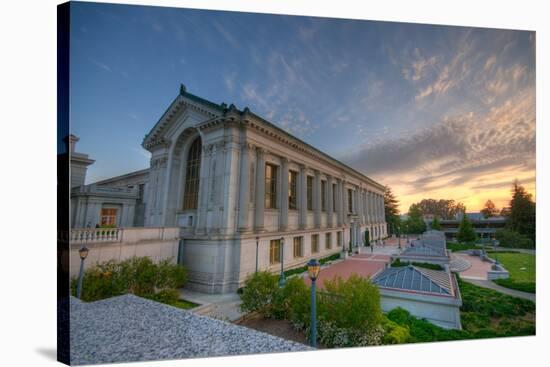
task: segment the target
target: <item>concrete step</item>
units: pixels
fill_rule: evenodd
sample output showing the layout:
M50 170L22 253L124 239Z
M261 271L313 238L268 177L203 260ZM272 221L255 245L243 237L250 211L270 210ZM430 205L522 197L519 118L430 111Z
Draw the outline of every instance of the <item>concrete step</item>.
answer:
M460 257L456 257L452 256L451 258L450 265L450 270L454 272L461 272L466 270L470 268L472 264L468 261Z

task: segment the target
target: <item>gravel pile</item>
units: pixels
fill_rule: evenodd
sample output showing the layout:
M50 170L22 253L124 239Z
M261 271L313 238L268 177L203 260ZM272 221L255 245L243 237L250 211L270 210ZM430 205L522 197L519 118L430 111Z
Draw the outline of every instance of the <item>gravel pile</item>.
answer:
M71 297L70 327L71 331L71 364L88 364L169 359L191 358L246 354L284 352L311 350L308 346L290 341L251 329L196 314L170 306L131 295L125 295L87 304Z

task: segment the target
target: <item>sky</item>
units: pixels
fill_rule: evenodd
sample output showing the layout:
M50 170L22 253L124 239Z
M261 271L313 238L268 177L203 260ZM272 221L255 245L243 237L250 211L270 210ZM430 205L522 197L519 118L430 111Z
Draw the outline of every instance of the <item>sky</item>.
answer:
M535 196L535 32L523 31L426 25L403 23L208 11L171 8L85 3L72 3L71 24L71 93L70 116L71 132L80 137L76 151L88 154L97 161L88 169L87 183L149 167L150 154L141 147L141 142L179 92L179 84L183 82L189 92L217 103L233 103L240 109L246 107L294 135L392 189L399 200L401 213L406 213L410 205L424 198L451 199L463 202L469 211L478 211L489 198L500 208L509 202L511 183L516 179Z

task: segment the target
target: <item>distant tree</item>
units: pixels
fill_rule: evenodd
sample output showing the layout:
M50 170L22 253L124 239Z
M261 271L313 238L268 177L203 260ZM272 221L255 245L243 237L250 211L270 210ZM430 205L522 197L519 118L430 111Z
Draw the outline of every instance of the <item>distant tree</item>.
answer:
M432 222L431 227L432 230L436 230L440 231L441 229L441 224L438 218L438 216L435 216Z
M499 212L495 205L491 200L487 200L485 204L483 209L480 211L484 216L486 218L497 216Z
M390 187L386 185L385 190L384 199L385 215L385 219L389 229L389 233L392 234L397 231L397 229L400 223L398 204L399 206L399 202L393 193Z
M519 181L515 180L512 186L512 198L510 202L510 211L507 217L507 227L512 230L529 238L535 243L536 229L536 225L535 221L536 215L536 206L531 194L527 192L523 186L519 185Z
M463 215L462 218L461 222L460 222L457 234L457 240L460 242L472 242L476 240L476 234L472 225L467 215Z
M426 231L426 225L423 219L422 213L418 207L413 204L410 208L408 214L409 216L407 220L405 225L407 229L407 233L412 234L418 234L422 233Z
M432 215L437 216L442 219L454 219L457 213L465 212L465 207L462 202L458 202L458 203L451 199L451 200L442 199L438 200L434 199L423 199L419 202L411 205L410 209L414 207L414 208L419 210L422 215Z
M508 218L510 215L510 208L508 207L503 207L500 212L500 216Z

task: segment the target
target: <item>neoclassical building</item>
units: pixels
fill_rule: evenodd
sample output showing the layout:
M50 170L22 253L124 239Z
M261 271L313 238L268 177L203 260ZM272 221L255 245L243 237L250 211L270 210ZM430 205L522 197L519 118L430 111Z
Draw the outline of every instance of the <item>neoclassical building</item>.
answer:
M281 129L247 109L239 110L233 105L216 104L189 93L182 84L179 94L144 139L142 146L151 153L150 169L95 183L95 190L111 188L127 188L135 196L131 211L134 218L127 218L123 225L142 223L147 227L180 227L181 242L179 259L188 267L190 285L198 290L216 293L233 291L242 285L247 275L257 269L279 270L282 261L285 269L302 265L312 257L321 258L341 251L351 245L357 247L364 245L365 230L373 241L386 236L383 194L384 186ZM86 185L73 189L75 195L86 196ZM103 209L100 204L90 219L102 217ZM78 227L86 224L88 218L72 225ZM143 207L138 215L135 206L138 201ZM124 213L125 207L121 201L118 208Z

